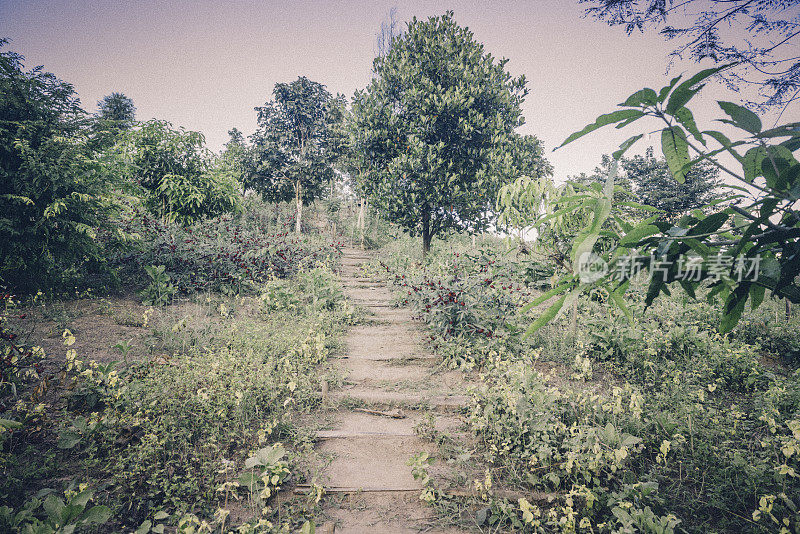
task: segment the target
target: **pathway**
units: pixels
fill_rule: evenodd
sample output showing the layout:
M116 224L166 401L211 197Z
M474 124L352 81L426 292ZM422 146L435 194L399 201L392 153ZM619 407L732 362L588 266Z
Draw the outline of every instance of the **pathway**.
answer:
M452 410L466 403L461 374L456 372L435 372L435 359L422 344L422 335L407 309L390 306L391 293L382 281L359 278L359 266L370 258L363 251L346 248L342 261L341 279L347 296L373 314L370 323L351 328L347 338L347 349L339 364L348 375L344 387L330 392L328 402L333 408L338 425L332 430L317 433L317 450L333 460L324 472L326 493L325 514L334 521L336 534L398 534L423 532L456 533L460 530L437 529L433 510L418 498L422 487L413 478L407 462L412 455L425 451L434 453L434 445L416 435L414 428L432 414L436 429L454 428L460 424ZM392 414L398 417L369 413L363 410ZM324 532L332 532L330 525Z

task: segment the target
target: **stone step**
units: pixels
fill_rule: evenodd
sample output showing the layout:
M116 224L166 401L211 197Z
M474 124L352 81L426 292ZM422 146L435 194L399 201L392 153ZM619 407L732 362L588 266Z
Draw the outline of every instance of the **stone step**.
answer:
M399 432L363 431L351 431L332 430L328 431L318 431L315 436L317 440L330 439L366 438L368 437L375 438L413 437L417 435L412 432Z
M462 395L411 393L387 391L380 389L357 388L337 391L330 393L330 399L336 402L357 401L371 405L394 406L401 406L409 408L424 407L430 407L440 410L458 410L468 405L469 397Z

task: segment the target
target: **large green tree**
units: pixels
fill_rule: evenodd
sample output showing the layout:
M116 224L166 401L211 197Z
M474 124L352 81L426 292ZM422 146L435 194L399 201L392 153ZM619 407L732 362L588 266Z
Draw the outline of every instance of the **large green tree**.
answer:
M7 286L13 290L30 291L74 282L77 277L102 265L103 258L95 237L95 231L111 207L105 196L107 175L88 147L87 118L72 86L39 67L25 71L23 57L13 52L0 50L0 286ZM6 40L0 40L0 48L6 44Z
M396 38L385 55L374 60L375 76L356 106L356 127L364 130L363 141L376 170L369 174L371 191L382 212L413 235L422 235L423 254L429 250L432 237L446 230L477 232L485 229L494 219L493 206L499 187L514 175L514 151L520 142L515 130L523 121L520 105L526 93L524 77L514 78L505 70L506 60L496 60L474 37L472 32L456 24L452 12L422 20L413 19L401 36Z
M267 201L287 201L294 200L296 208L296 233L301 233L302 207L322 195L325 183L333 178L333 164L338 157L341 145L336 122L342 120L341 100L333 98L323 85L302 76L293 82L275 84L273 99L258 109L258 129L252 137L253 166L247 180L247 185L259 191Z

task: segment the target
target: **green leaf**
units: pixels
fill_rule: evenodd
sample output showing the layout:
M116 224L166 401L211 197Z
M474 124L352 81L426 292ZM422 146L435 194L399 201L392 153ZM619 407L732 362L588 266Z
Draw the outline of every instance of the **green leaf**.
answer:
M718 212L710 215L692 226L686 234L685 233L686 238L691 238L705 234L715 232L721 228L729 218L729 214L724 212Z
M51 522L60 525L62 519L61 515L65 507L64 501L54 495L50 495L44 500L43 507L47 514Z
M673 91L670 97L665 110L667 114L674 115L678 110L686 105L696 93L700 91L705 86L701 85L699 87L693 88L686 86L686 81Z
M636 142L643 137L643 134L639 134L631 137L622 143L617 151L613 152L612 157L618 161L626 151Z
M760 285L752 284L750 290L751 309L754 310L760 306L763 301L765 294L766 287Z
M246 471L239 475L238 481L241 486L246 488L250 490L255 490L260 489L259 486L262 483L260 475L252 471Z
M0 427L7 429L14 429L22 427L22 424L19 422L7 419L0 418Z
M636 117L637 118L645 115L641 110L631 109L624 109L599 116L594 123L588 125L581 130L572 134L560 145L553 150L556 150L587 134L604 126Z
M571 285L571 282L565 282L553 288L526 305L521 309L521 312L524 313L548 300L554 296L560 293L565 289Z
M109 507L102 505L98 506L95 506L88 510L82 517L81 522L86 525L91 525L93 524L98 525L106 523L111 517L112 513Z
M798 163L794 158L791 152L785 147L778 145L768 147L766 156L761 162L761 169L767 186L774 189L783 190L786 186L796 175Z
M589 227L582 230L574 240L571 255L573 263L573 272L579 272L579 264L583 259L584 255L592 252L594 246L599 236L603 223L607 220L611 210L614 188L614 184L618 167L618 160L614 159L611 164L605 184L603 188L603 197L596 200L593 215L593 220Z
M532 323L525 333L524 337L527 337L531 335L555 317L561 309L568 295L569 294L564 294L540 316Z
M708 130L701 133L708 135L718 141L724 148L726 150L734 156L738 161L742 162L743 160L742 156L732 148L745 144L745 141L739 141L734 143L722 133L718 131Z
M610 291L609 295L612 301L625 315L629 320L633 319L632 313L625 302L623 295L616 291Z
M690 78L683 82L675 89L670 97L665 111L670 114L674 114L677 110L685 105L703 86L696 87L699 83L713 75L735 64L731 63L716 67L705 69L697 73Z
M87 503L91 500L93 493L91 490L84 490L84 491L76 495L70 500L69 504L74 506L85 507Z
M785 147L793 152L799 150L800 150L800 136L796 137L789 139L783 141L780 145Z
M673 114L680 124L684 126L691 135L705 146L706 142L698 128L694 119L693 115L689 109L685 107L681 107Z
M789 136L793 137L800 136L800 122L786 124L770 129L764 131L755 136L760 139L767 138L782 137Z
M659 228L651 224L644 224L636 227L630 232L627 233L620 241L620 246L624 246L638 242L645 238L660 232Z
M650 106L651 105L655 105L658 99L656 92L652 89L648 88L644 88L634 93L627 98L625 102L619 104L619 106L632 107L638 107L644 105Z
M762 166L761 164L766 156L766 149L762 146L750 148L745 154L742 161L742 165L744 173L744 177L746 181L751 183L759 176L763 174Z
M760 118L752 111L744 107L731 102L721 101L717 101L722 110L731 117L731 121L722 120L722 122L728 123L738 127L752 134L757 134L761 132L762 126Z
M688 144L685 132L678 126L673 126L662 130L662 150L669 168L676 180L682 184L685 180L685 171L684 167L690 160L688 150Z
M651 276L650 282L646 296L645 302L645 306L649 307L662 290L663 291L666 292L666 284L663 280L661 276Z
M668 85L663 87L659 92L658 97L658 102L663 103L669 93L672 89L683 76L674 77Z
M729 295L724 306L719 329L722 334L729 332L738 322L744 309L749 293L749 288L751 284L748 282L742 282Z

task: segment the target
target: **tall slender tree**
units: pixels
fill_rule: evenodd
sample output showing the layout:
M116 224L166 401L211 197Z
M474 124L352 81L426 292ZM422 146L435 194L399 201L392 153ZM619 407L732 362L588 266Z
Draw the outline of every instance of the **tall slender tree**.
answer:
M296 213L295 229L300 234L303 205L322 195L326 181L332 179L333 171L332 165L339 153L333 123L338 115L337 106L341 105L321 84L302 76L292 82L276 84L273 93L274 99L255 109L258 113L258 131L251 137L254 153L254 166L247 181L248 185L260 191L265 199L273 201L294 201Z

